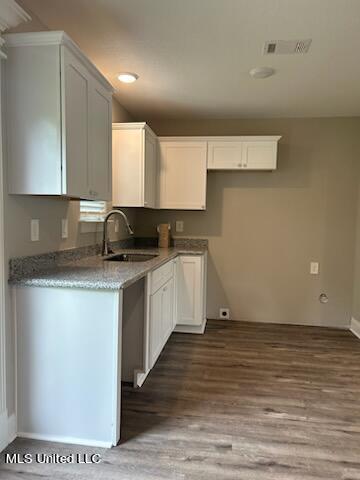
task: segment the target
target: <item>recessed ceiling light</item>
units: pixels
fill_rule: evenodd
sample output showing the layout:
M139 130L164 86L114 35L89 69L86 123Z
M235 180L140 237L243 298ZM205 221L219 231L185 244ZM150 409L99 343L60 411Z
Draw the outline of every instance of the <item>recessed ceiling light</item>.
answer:
M249 73L250 75L251 76L256 79L262 79L267 78L275 74L275 70L273 68L269 67L258 67L251 69Z
M118 78L121 82L126 83L132 83L136 81L139 77L137 74L128 72L123 72L118 75Z

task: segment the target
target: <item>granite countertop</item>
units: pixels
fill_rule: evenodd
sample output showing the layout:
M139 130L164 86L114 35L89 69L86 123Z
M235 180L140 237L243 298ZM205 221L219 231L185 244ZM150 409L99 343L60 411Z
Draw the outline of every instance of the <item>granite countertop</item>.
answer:
M180 254L204 254L208 249L203 246L193 246L186 245L179 247L174 247L166 249L162 248L119 248L115 249L115 254L128 253L139 253L154 254L158 256L146 262L116 262L106 261L99 255L92 255L73 259L58 265L47 268L43 265L38 269L26 274L15 274L10 277L9 283L15 285L44 287L80 288L106 290L116 290L127 287L143 277L149 272L157 268L168 261L175 258Z

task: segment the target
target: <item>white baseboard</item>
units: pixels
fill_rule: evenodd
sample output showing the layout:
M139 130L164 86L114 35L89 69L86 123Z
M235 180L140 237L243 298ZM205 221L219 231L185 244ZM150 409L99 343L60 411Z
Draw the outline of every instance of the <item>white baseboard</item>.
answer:
M199 334L203 334L205 330L207 319L205 318L200 326L182 325L176 325L174 332L179 333L184 333Z
M17 436L17 421L16 416L17 415L13 414L8 417L8 442L9 444L14 441Z
M356 337L360 338L360 321L352 317L351 320L350 326L350 330Z
M18 432L16 437L45 441L51 442L71 444L78 445L90 446L102 448L111 448L113 445L111 441L108 442L104 441L99 441L87 439L83 439L74 437L59 436L55 436L43 434L39 434L23 432Z
M6 409L4 412L0 414L0 451L2 451L8 444L8 415Z
M141 387L145 381L147 377L150 372L150 369L145 372L141 370L135 370L134 375L134 388Z

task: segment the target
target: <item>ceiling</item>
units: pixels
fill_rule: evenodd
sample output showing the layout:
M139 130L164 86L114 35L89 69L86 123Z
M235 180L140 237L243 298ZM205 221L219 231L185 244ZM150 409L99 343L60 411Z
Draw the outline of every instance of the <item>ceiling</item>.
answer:
M360 0L17 0L34 18L34 24L26 28L38 28L43 24L49 28L65 30L80 46L116 89L116 97L137 119L206 117L211 118L352 116L360 115L360 64L357 49L360 45ZM268 40L290 40L312 38L311 50L307 54L266 56L262 54L263 43ZM248 71L257 65L274 67L277 75L262 80L250 78ZM122 85L116 77L122 71L136 72L140 77L136 84Z

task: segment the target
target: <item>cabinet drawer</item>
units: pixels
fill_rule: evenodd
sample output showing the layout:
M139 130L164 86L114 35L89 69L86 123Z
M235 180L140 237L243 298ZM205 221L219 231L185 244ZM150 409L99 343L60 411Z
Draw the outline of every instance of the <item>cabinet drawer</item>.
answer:
M152 272L151 283L151 294L155 293L159 288L163 285L173 276L174 266L174 260L170 260L165 264L158 268Z

